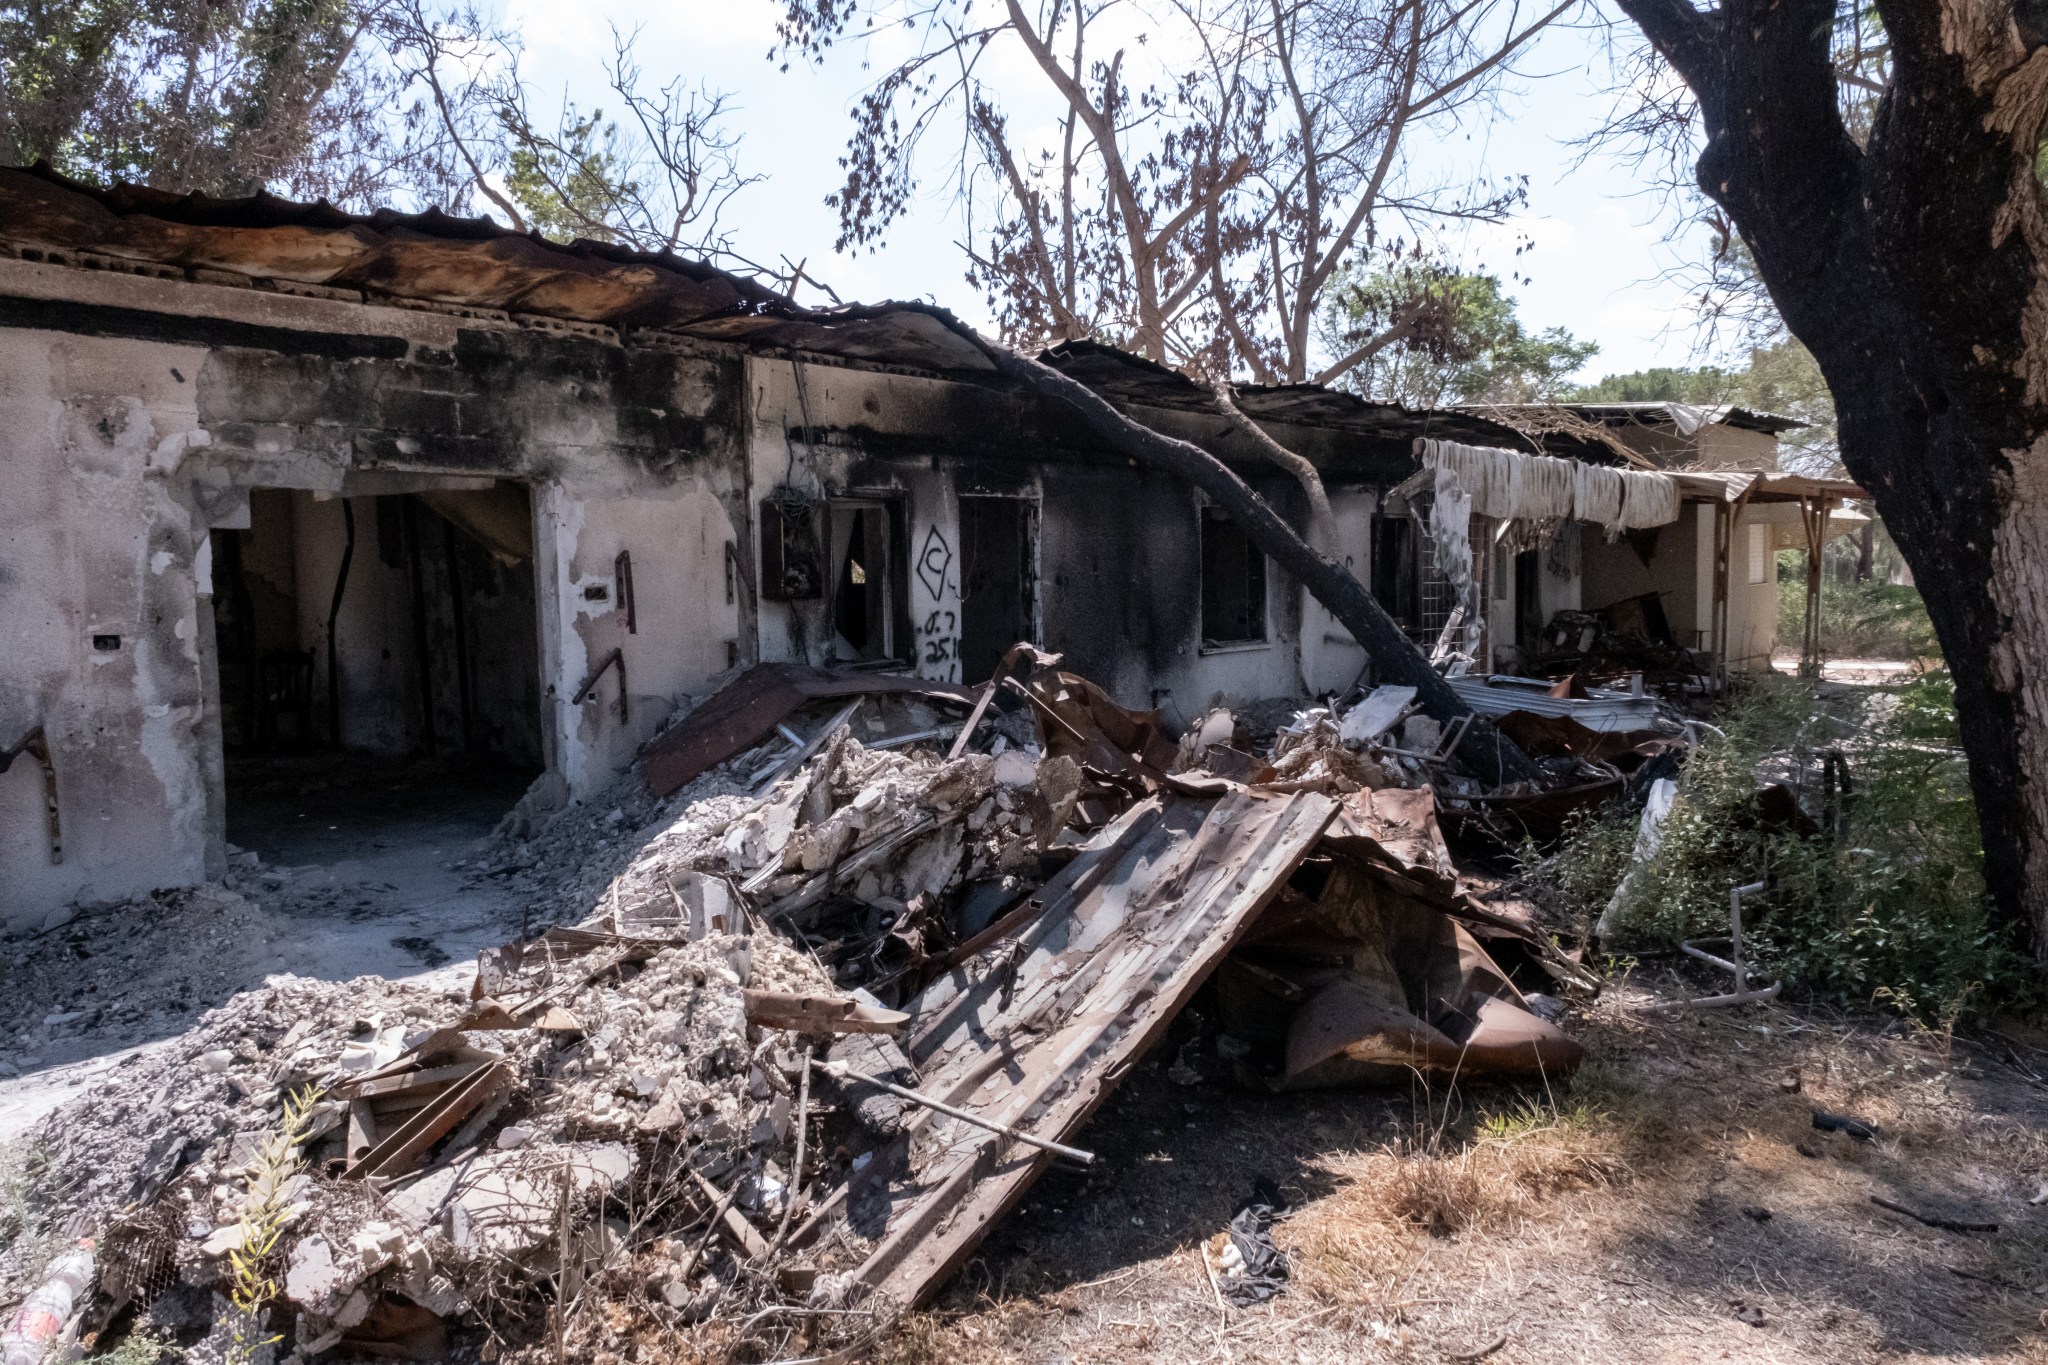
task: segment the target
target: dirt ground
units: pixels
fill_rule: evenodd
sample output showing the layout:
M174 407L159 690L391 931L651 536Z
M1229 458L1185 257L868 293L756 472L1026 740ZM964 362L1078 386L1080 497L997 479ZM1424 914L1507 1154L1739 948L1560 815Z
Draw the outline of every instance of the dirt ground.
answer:
M911 1317L883 1360L1083 1365L1114 1361L1815 1361L2048 1361L2048 1089L2048 1055L2017 1039L1944 1040L1883 1019L1767 1005L1654 1018L1634 1012L1653 991L1625 985L1567 1023L1590 1051L1579 1078L1554 1088L1265 1096L1172 1081L1165 1056L1146 1062L1077 1140L1100 1155L1093 1172L1049 1172L932 1309ZM1220 1231L1260 1177L1276 1182L1296 1208L1274 1231L1294 1270L1284 1294L1252 1309L1223 1308L1204 1269L1202 1241ZM1874 1142L1814 1129L1816 1109L1869 1119L1881 1130ZM1935 1218L1998 1224L1996 1232L1946 1231L1876 1205L1873 1195Z

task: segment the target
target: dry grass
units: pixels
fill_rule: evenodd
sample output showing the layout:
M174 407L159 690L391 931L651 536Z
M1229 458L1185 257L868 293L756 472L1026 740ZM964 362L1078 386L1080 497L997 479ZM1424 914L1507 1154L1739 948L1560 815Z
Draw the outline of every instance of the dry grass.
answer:
M1611 999L1571 1025L1594 1059L1570 1085L1532 1090L1264 1097L1174 1086L1147 1066L1085 1136L1106 1158L1093 1176L1051 1175L933 1309L912 1316L882 1359L901 1365L959 1362L1430 1361L1457 1359L1507 1338L1489 1362L1773 1361L1847 1365L1868 1361L2048 1361L2048 1207L2027 1202L2048 1175L2047 1057L1994 1042L1946 1041L1882 1021L1772 1009L1647 1020ZM1275 1234L1295 1265L1289 1291L1265 1306L1218 1311L1195 1248L1223 1224L1256 1175L1277 1179L1299 1209ZM1925 1212L1997 1220L1997 1234L1943 1232L1873 1206L1874 1194ZM1872 1118L1885 1130L1874 1144L1812 1129L1815 1108Z

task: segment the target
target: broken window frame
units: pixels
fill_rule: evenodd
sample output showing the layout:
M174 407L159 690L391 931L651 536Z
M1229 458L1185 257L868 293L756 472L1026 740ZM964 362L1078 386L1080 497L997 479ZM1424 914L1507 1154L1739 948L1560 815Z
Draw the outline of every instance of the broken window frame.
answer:
M1271 598L1272 575L1265 555L1253 545L1241 526L1203 498L1198 503L1199 607L1200 650L1204 654L1251 650L1270 647L1272 611ZM1212 633L1212 535L1234 536L1243 546L1247 634L1240 636L1219 636Z

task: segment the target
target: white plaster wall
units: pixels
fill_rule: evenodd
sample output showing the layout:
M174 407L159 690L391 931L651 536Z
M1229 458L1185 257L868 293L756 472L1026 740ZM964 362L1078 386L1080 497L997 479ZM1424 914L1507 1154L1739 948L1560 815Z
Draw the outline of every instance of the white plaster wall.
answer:
M1772 655L1778 645L1779 591L1776 570L1774 541L1780 528L1799 525L1800 513L1797 503L1771 503L1746 506L1736 525L1731 557L1728 667L1733 671L1763 671L1770 668ZM1765 575L1762 584L1749 583L1748 540L1752 524L1766 527ZM1796 651L1797 637L1790 643Z
M1718 469L1774 470L1779 467L1779 442L1775 434L1717 424L1702 428L1696 435L1697 462L1700 467Z
M1309 693L1319 695L1348 687L1356 678L1367 660L1367 653L1323 606L1301 588L1302 608L1299 672ZM1330 553L1350 572L1368 586L1372 560L1371 533L1375 496L1371 490L1332 490L1330 498L1337 540Z
M209 805L200 735L204 720L199 607L191 565L197 527L173 482L143 475L144 466L165 437L197 428L191 387L205 353L190 347L13 330L0 332L0 744L11 744L34 725L46 729L56 766L65 861L49 862L40 767L25 758L0 778L0 923L13 929L36 923L67 902L108 900L202 880L208 859ZM95 651L94 634L119 634L119 650Z
M622 496L583 496L575 486L551 481L536 488L537 560L545 705L550 707L555 750L551 758L577 797L593 794L610 783L686 694L702 693L704 682L727 668L728 646L739 640L739 584L728 601L725 570L726 546L739 535L716 494L701 481ZM629 692L626 721L620 720L618 672L609 670L580 707L571 702L590 671L616 647L623 651ZM630 551L636 630L629 634L616 575L617 555ZM603 587L605 600L592 601L585 590Z

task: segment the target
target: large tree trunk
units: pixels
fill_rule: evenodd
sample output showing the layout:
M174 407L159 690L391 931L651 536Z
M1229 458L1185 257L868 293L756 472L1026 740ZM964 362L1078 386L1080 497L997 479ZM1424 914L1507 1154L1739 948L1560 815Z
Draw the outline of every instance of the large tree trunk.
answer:
M1817 358L1836 402L1844 464L1868 490L1916 577L1949 664L1984 844L1988 887L2008 923L2048 959L2048 215L2034 162L2048 100L2048 32L2015 0L1877 0L1892 50L1893 73L1865 147L1855 145L1841 122L1829 47L1834 0L1726 0L1717 10L1696 10L1688 0L1619 0L1697 95L1707 138L1697 171L1702 189L1729 211L1788 325Z
M1311 546L1226 465L1197 445L1161 434L1130 419L1097 393L1053 368L995 345L983 343L983 350L1004 378L1075 407L1098 433L1139 461L1197 486L1242 527L1251 542L1301 584L1367 651L1385 679L1417 688L1417 699L1430 716L1446 722L1472 713L1354 575ZM1492 784L1535 779L1541 776L1531 760L1487 719L1473 714L1458 751L1465 763Z

